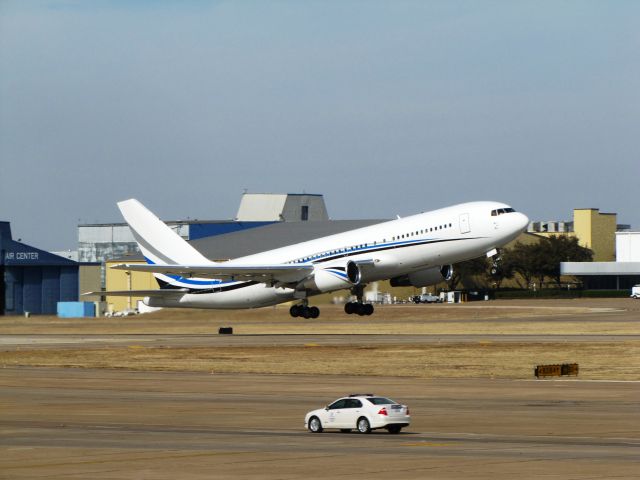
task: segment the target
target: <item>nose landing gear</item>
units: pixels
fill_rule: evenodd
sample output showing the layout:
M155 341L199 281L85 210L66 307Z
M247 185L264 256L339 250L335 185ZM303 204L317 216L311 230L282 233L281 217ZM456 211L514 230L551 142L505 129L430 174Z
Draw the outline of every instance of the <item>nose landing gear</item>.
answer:
M498 276L502 271L502 258L499 251L492 258L492 265L490 269L490 272L491 276Z

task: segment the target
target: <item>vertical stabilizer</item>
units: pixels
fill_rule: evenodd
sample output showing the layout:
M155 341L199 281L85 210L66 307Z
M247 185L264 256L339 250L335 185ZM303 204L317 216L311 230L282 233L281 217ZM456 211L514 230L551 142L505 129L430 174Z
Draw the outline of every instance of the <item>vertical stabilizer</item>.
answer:
M137 200L129 199L118 203L118 207L129 226L143 254L149 263L164 265L204 265L213 263L201 254Z

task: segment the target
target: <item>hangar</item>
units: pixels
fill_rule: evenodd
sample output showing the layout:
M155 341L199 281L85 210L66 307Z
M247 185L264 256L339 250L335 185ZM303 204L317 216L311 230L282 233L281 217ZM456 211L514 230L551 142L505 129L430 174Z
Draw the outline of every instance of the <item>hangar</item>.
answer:
M91 285L91 265L84 265L69 259L47 252L13 239L9 222L3 221L0 226L0 315L20 315L26 312L37 314L56 314L58 301L77 301L81 284Z

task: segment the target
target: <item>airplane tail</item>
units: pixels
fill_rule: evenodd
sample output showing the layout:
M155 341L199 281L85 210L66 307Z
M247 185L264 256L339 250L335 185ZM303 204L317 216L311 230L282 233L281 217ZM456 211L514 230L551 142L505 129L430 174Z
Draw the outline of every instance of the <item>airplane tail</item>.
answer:
M167 265L205 265L213 263L201 254L137 200L129 199L118 203L118 207L129 226L148 264Z

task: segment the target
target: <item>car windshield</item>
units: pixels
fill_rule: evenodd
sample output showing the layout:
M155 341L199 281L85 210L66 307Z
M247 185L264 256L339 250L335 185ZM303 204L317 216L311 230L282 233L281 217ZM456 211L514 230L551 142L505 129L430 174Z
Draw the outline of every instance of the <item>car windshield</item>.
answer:
M382 405L392 404L397 403L387 398L381 397L373 397L365 399L375 405Z

